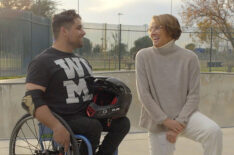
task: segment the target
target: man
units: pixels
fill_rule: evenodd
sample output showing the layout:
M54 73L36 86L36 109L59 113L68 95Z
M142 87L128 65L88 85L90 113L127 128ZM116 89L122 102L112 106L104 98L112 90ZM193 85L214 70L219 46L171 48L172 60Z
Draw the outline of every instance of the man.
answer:
M47 49L35 58L29 65L26 81L26 88L27 90L26 95L31 97L33 101L28 100L26 105L30 105L35 108L30 111L31 114L35 116L38 120L53 130L54 135L54 140L58 143L64 146L66 152L68 149L70 138L69 133L63 125L55 118L51 112L52 111L58 114L66 120L75 134L82 134L90 140L94 153L99 143L102 130L108 131L96 155L112 155L122 140L128 132L130 127L129 119L127 117L123 117L112 120L111 125L107 127L107 119L100 120L88 117L86 114L87 105L92 101L92 95L89 89L89 83L85 80L93 74L90 66L86 60L73 54L73 50L77 48L81 48L83 44L83 39L85 32L82 25L81 18L74 10L68 10L55 15L52 22L52 27L55 41L51 47ZM86 154L83 146L81 155Z
M136 58L136 75L138 95L141 103L142 103L142 110L140 124L142 127L149 130L150 155L173 155L176 139L180 135L201 143L204 149L204 155L221 155L222 149L222 134L218 125L207 117L198 111L200 78L200 70L198 57L191 51L187 50L175 45L175 40L179 39L181 32L180 24L174 16L167 14L162 14L164 15L153 16L149 28L149 34L154 46L143 49L138 52Z

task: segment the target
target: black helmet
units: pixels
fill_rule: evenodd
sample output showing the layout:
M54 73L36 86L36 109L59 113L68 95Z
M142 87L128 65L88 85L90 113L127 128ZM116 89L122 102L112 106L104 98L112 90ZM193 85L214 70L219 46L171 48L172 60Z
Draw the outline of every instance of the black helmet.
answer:
M93 85L93 102L90 103L88 107L86 112L89 117L101 118L105 118L120 117L125 116L128 111L132 98L131 92L129 88L121 81L115 78L111 77L95 77Z

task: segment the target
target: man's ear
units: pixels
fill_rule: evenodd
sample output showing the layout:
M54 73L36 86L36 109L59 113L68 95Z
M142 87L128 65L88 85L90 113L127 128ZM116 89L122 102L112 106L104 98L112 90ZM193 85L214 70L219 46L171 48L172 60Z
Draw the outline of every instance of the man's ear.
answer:
M60 28L60 34L63 34L61 35L66 36L68 32L66 28L63 26Z

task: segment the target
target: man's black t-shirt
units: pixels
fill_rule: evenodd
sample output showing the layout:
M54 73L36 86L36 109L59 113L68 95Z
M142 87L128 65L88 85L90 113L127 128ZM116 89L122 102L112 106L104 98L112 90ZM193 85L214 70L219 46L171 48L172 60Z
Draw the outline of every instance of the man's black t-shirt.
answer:
M28 70L26 81L27 83L31 83L39 85L46 87L46 91L44 97L44 99L51 110L57 113L62 116L67 116L75 114L84 114L89 102L92 100L92 95L88 87L88 84L85 79L88 77L92 76L92 72L91 67L86 60L77 56L72 53L67 53L57 50L53 48L48 48L34 59L32 61L29 65Z

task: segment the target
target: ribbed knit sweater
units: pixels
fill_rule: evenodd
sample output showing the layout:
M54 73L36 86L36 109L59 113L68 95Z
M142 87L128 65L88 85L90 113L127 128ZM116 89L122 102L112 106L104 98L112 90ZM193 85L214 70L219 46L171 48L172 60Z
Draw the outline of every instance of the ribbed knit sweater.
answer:
M200 79L200 70L199 61L197 55L190 51L182 48L176 45L174 40L173 40L160 48L151 47L142 49L137 53L136 58L136 79L138 95L139 99L142 104L142 107L140 121L140 126L147 129L152 132L157 132L167 130L161 123L167 118L174 119L185 125L186 125L192 113L198 110L199 99Z

